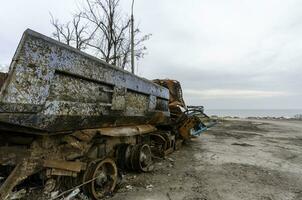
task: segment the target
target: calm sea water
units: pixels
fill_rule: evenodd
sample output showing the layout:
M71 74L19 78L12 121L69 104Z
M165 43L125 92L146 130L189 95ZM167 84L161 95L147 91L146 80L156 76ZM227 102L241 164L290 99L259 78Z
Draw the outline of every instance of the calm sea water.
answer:
M290 109L270 110L259 110L239 109L205 109L205 113L209 115L216 115L222 117L229 116L236 117L234 116L241 117L287 117L293 117L298 114L302 114L302 109Z

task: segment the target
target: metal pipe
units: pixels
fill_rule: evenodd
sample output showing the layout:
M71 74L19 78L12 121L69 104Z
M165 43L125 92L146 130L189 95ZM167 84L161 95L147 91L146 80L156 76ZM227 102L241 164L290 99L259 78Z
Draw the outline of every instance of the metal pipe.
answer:
M135 64L134 61L134 19L133 14L134 0L132 0L131 15L131 72L134 74L135 73L134 68L135 68L134 65Z

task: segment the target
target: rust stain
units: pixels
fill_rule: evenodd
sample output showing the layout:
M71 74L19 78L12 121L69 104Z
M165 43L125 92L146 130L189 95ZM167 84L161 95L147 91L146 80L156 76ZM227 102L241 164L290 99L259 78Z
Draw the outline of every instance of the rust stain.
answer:
M101 189L103 194L113 192L118 177L116 161L122 168L144 172L152 170L152 155L157 154L161 156L165 156L181 146L183 140L191 137L191 130L199 124L203 111L202 107L187 107L183 99L180 83L174 80L156 80L152 82L110 65L100 60L31 30L26 30L16 52L8 74L0 73L0 165L10 172L0 189L0 199L7 199L11 191L26 178L39 173L39 177L52 185L58 180L62 181L59 185L65 183L57 176L66 176L84 185L84 191L96 199L101 199L94 190ZM105 183L111 187L94 187L94 185ZM190 115L198 112L200 116ZM89 181L95 177L97 181Z
M27 30L24 34L14 57L7 78L5 74L0 75L0 83L4 81L0 96L0 122L6 123L14 125L12 129L17 125L27 129L27 132L38 134L52 134L66 131L83 129L104 127L108 124L115 126L137 124L139 118L141 124L147 123L156 113L161 112L168 118L169 116L169 111L167 106L169 97L169 91L165 88L145 79L132 74L126 71L110 65L100 60L31 30ZM20 128L13 130L16 131L20 130Z

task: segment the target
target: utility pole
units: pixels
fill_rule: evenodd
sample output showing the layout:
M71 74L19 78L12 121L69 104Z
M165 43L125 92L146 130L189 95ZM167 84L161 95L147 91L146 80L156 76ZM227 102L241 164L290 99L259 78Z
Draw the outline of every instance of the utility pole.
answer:
M135 68L134 63L135 65L134 60L134 18L133 14L134 0L132 0L131 15L131 72L134 74L135 73L134 68Z

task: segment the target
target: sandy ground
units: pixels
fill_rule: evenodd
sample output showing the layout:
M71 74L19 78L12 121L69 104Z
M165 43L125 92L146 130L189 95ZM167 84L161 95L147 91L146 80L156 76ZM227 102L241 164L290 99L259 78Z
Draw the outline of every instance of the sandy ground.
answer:
M265 200L295 200L302 199L302 122L292 121L228 120L218 125L202 135L184 145L180 151L177 151L167 157L167 159L157 161L154 172L142 174L131 173L126 175L118 191L110 200L120 200L124 199L139 200L143 199L146 200L158 199L176 200L180 199L187 200L237 200L245 199L252 200L256 199Z

